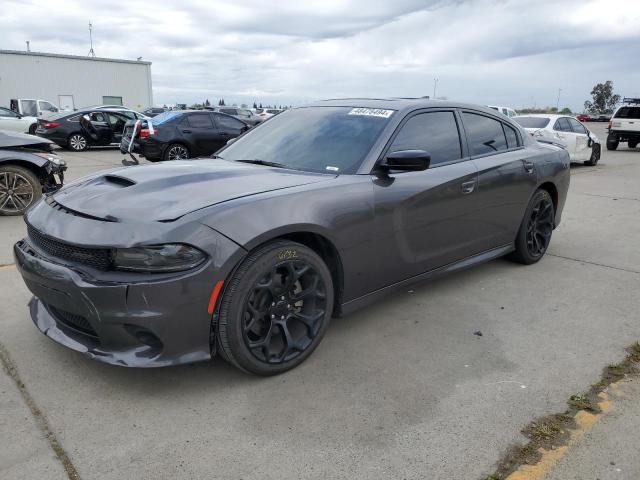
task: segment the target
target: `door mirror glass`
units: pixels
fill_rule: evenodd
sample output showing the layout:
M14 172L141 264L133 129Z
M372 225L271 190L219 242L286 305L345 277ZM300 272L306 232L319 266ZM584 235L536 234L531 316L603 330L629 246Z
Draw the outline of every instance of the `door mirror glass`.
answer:
M412 171L422 171L428 169L431 161L431 155L427 152L423 150L400 150L388 154L384 161L379 165L385 170Z

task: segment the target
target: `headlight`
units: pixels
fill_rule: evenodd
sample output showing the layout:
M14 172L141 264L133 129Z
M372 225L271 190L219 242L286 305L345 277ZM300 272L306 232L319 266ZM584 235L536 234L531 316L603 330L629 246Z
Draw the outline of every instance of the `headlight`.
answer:
M49 161L57 165L63 166L67 163L59 157L54 154L48 153L36 153L34 154Z
M120 270L147 272L172 272L186 270L193 268L201 264L206 259L206 255L201 251L194 247L182 244L166 244L164 245L150 246L120 249L116 249L113 257L114 267Z

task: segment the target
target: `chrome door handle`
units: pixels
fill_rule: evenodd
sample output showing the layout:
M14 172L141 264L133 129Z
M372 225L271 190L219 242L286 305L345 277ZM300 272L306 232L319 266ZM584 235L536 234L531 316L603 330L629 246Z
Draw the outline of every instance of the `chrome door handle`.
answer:
M464 194L469 194L473 192L475 188L476 182L474 181L469 181L461 184L461 192Z

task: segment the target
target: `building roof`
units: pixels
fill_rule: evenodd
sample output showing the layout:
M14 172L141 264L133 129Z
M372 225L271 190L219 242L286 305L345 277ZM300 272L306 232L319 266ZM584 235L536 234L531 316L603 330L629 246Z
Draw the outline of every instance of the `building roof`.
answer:
M77 60L96 61L120 63L140 64L145 65L151 65L152 62L144 61L117 59L98 57L94 57L75 55L71 55L50 53L27 51L3 50L0 49L0 54L5 54L29 56L49 57L71 59Z

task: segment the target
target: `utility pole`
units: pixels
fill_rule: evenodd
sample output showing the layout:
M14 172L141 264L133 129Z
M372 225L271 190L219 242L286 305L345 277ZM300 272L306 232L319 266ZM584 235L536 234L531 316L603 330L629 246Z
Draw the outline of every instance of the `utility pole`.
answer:
M89 26L90 44L90 49L88 55L90 57L95 57L95 53L93 48L92 35L92 26L91 22L89 22Z
M27 52L30 52L30 41L27 40L26 42Z
M439 80L438 78L434 78L434 82L433 95L433 99L437 98L436 97L436 90L437 84Z
M556 110L560 111L559 110L559 103L560 97L562 90L560 87L558 90L557 102L556 106Z

